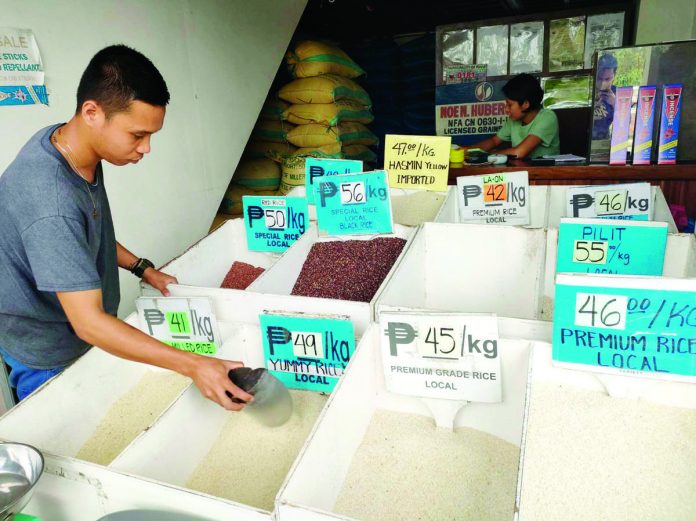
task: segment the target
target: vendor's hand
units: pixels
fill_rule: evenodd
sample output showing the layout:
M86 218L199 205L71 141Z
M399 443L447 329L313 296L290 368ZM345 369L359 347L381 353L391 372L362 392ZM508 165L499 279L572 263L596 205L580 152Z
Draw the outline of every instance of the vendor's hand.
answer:
M609 105L614 106L615 102L615 94L610 90L603 90L601 91L600 92L600 99L602 100Z
M231 369L242 367L244 363L201 356L196 356L191 369L187 374L198 388L203 396L217 403L228 410L238 411L244 408L245 404L236 403L227 395L226 391L236 398L245 402L253 401L253 397L237 386L229 379L228 373Z
M143 274L142 280L161 292L163 296L168 297L170 294L166 287L170 284L177 284L178 282L176 278L153 268L147 268Z

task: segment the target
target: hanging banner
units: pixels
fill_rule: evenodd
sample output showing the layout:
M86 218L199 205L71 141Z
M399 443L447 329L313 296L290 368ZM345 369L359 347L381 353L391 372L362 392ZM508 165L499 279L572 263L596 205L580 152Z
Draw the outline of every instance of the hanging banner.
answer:
M437 135L451 137L453 144L464 145L472 144L492 136L497 133L508 118L505 107L505 96L501 89L507 81L485 81L478 83L467 83L455 85L444 85L436 87L436 97L435 118Z
M37 43L31 30L27 29L0 27L0 106L7 105L17 105L48 104L47 94L44 84L44 71Z

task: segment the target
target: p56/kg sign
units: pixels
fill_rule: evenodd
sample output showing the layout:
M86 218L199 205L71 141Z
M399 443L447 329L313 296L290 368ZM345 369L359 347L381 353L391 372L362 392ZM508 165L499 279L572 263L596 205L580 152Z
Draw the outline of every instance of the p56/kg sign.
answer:
M319 181L316 193L317 224L319 231L331 235L378 234L392 232L392 225L391 204L387 182L386 171L376 171L366 173L332 176L328 179Z
M502 401L502 385L498 347L498 335L497 318L492 315L477 315L395 311L381 313L380 320L381 351L386 384L389 390L396 393L428 398L496 403Z
M274 252L281 253L287 250L306 230L309 224L308 207L306 199L297 197L277 197L243 196L243 210L248 249L252 251Z
M457 197L461 222L509 225L528 225L530 221L529 210L529 193L528 172L522 171L476 176L461 176L457 178Z

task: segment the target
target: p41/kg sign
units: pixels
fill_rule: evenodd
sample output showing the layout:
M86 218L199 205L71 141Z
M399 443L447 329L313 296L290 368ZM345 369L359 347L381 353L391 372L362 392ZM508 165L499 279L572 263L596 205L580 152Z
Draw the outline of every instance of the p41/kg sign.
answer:
M428 398L496 403L502 401L502 385L498 347L497 317L490 315L473 315L396 311L382 313L380 317L380 342L386 385L389 390L396 393Z
M213 312L210 299L205 297L183 298L162 297L152 298L141 297L136 300L136 307L138 315L140 329L160 341L178 349L204 355L214 355L217 351L220 340L216 319Z

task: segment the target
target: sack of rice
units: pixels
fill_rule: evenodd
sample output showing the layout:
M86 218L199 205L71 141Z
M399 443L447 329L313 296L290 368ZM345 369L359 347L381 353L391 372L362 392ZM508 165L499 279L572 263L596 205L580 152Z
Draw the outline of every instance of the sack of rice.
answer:
M379 144L379 138L363 124L358 122L348 122L339 123L337 127L340 141L344 145L358 145L375 146Z
M290 155L298 149L289 143L280 143L268 141L256 140L252 140L248 142L244 151L244 157L250 159L262 159L267 158L276 161L281 161L283 157Z
M328 126L316 123L303 125L299 125L289 132L287 138L291 143L299 147L317 147L337 143L341 143L345 145L355 144L372 145L378 144L378 138L363 125L356 122L345 122L335 126Z
M262 140L283 143L287 141L287 132L295 127L285 121L275 120L259 119L252 131L252 136Z
M273 196L278 194L275 190L271 190L255 191L245 187L234 184L231 184L223 197L220 207L220 212L230 215L243 215L243 204L242 199L244 195L263 196Z
M364 70L357 65L345 52L334 46L326 43L315 41L304 41L297 44L294 50L287 53L286 58L290 73L296 78L302 78L318 76L326 74L334 74L349 78L354 78L364 74Z
M343 100L334 103L318 104L293 104L283 112L283 119L295 124L302 125L312 123L318 123L330 126L334 126L347 121L368 124L372 122L374 118L369 108L363 105L349 101Z
M282 87L277 94L280 98L293 104L302 103L331 103L343 99L351 101L367 106L371 105L370 97L362 87L350 79L331 74L326 74L321 76L297 79Z
M360 160L364 163L376 163L377 157L375 153L371 149L366 146L362 145L348 145L343 147L342 151L345 159L356 160Z
M294 188L305 185L305 163L306 157L335 158L339 159L343 157L341 151L341 145L337 143L314 148L301 148L294 154L283 159L282 164L282 173L281 182L278 191L278 195L286 195Z
M248 188L252 190L277 190L280 182L281 174L281 168L279 164L270 159L265 158L263 159L243 159L238 165L233 177L234 183Z
M282 115L283 111L288 108L289 104L281 100L269 98L267 99L262 108L260 113L259 118L263 119L280 120Z

